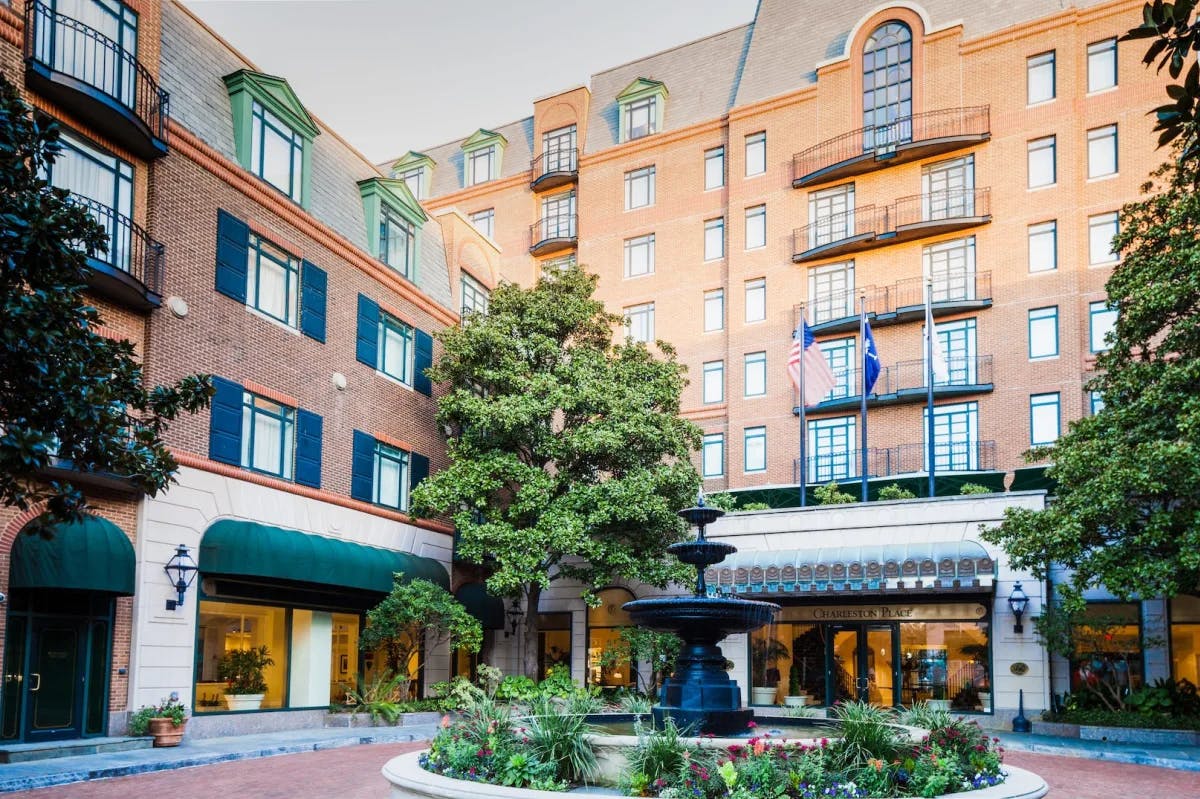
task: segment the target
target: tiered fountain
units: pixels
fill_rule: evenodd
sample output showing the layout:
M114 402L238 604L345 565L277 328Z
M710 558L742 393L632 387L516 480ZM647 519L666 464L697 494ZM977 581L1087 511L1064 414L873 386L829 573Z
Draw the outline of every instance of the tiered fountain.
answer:
M670 545L667 550L683 562L694 566L697 574L694 596L657 598L632 601L623 606L637 626L677 633L684 641L674 674L662 686L658 704L652 708L655 725L661 727L669 715L680 728L691 729L692 734L705 733L719 736L745 731L754 711L742 706L739 686L727 673L726 660L718 644L729 635L751 632L771 622L780 608L777 604L731 597L708 597L704 573L708 567L721 562L738 549L730 544L707 541L705 527L724 515L724 511L705 506L702 493L696 506L679 511L679 515L698 528L697 540Z

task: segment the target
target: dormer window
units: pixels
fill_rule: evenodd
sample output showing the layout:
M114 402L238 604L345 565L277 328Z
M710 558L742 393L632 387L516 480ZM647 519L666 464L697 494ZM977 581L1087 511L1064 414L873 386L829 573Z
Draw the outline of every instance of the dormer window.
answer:
M406 279L415 282L418 274L420 230L427 218L405 180L376 177L358 182L364 206L368 248L371 254Z
M617 96L620 118L620 141L625 142L654 134L662 131L667 90L662 82L644 78L637 78Z
M321 132L284 79L243 69L224 77L229 94L233 113L235 146L237 157L242 166L300 205L307 206L310 181L312 141Z
M434 162L426 154L410 151L392 164L391 173L392 177L404 182L413 196L418 200L428 199L430 195Z
M297 202L301 202L301 195L304 176L303 151L304 141L300 135L292 130L277 116L264 108L258 101L252 103L252 118L251 171Z
M649 135L656 132L656 114L657 98L654 96L628 104L626 112L626 139L634 139Z
M496 150L494 145L471 152L469 156L468 185L475 185L492 180L495 176Z
M507 141L500 133L481 129L463 142L462 147L464 158L464 187L478 185L499 178L501 174L503 152Z

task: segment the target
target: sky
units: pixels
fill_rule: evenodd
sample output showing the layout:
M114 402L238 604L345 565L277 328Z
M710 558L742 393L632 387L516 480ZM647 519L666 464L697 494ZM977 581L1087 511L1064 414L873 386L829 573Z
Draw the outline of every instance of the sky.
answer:
M533 99L589 82L590 74L751 21L758 0L386 0L183 0L185 5L263 71L287 78L306 108L376 163L463 137L482 127L495 127L531 115Z

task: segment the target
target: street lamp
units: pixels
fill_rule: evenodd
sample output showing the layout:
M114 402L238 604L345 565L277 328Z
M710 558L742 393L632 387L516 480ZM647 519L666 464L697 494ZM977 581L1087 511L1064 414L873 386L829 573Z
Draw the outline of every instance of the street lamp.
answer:
M509 623L509 631L507 635L512 635L516 633L518 625L523 617L522 611L520 607L519 600L514 599L506 612L506 616Z
M164 570L172 582L177 593L177 599L167 599L166 604L166 610L175 610L184 605L185 594L195 578L198 567L190 555L186 545L180 544L171 559L164 565Z
M1017 581L1008 599L1008 603L1013 614L1016 620L1014 627L1014 634L1023 634L1022 617L1029 603L1029 599L1022 589L1021 582Z

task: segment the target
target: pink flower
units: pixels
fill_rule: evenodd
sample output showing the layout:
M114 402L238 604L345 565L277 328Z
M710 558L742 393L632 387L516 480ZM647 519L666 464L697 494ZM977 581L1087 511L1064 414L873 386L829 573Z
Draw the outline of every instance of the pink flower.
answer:
M449 728L451 723L450 718L447 714L441 720L441 728Z
M757 727L757 723L752 720L750 720L747 725L747 728L752 729Z

